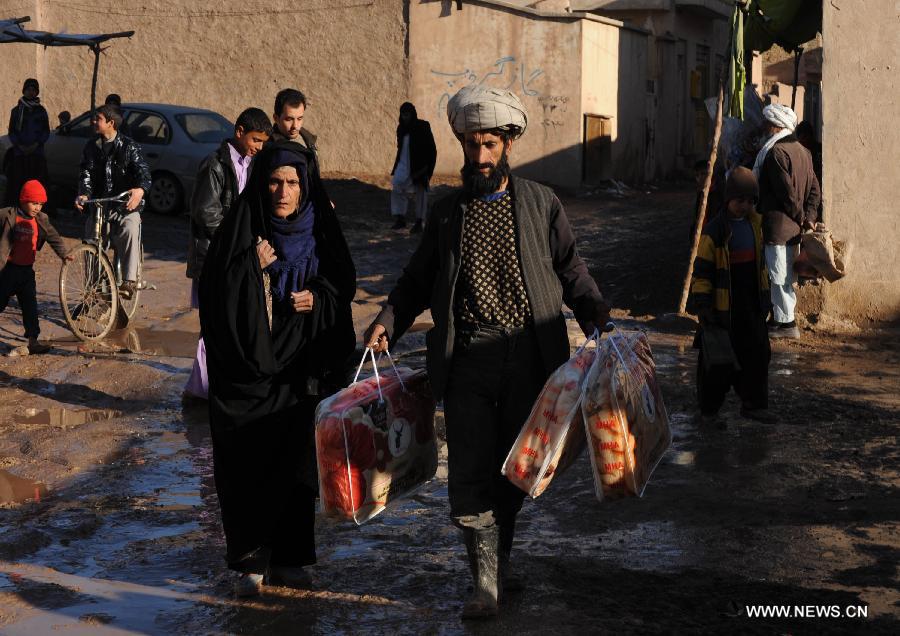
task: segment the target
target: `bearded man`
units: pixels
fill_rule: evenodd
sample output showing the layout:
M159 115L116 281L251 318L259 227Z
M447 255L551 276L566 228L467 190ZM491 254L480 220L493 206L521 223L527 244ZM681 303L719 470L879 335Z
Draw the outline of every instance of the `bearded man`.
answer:
M473 595L464 606L463 619L497 616L500 588L510 591L516 586L508 571L516 519L525 495L501 475L500 468L547 378L569 355L569 344L562 309L563 300L572 310L586 334L607 323L610 311L576 250L575 239L560 201L548 187L511 175L508 160L516 139L526 130L527 110L517 96L506 90L469 86L460 90L448 103L448 120L464 151L463 187L436 203L420 243L384 307L365 334L365 343L379 352L398 339L422 311L430 308L435 326L427 334L427 368L436 399L444 401L449 457L449 495L453 522L462 529L474 582Z

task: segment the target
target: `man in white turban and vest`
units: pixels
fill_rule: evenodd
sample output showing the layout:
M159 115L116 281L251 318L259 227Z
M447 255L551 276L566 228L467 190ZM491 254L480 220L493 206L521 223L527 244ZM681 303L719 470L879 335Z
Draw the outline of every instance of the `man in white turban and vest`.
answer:
M797 279L792 266L800 250L800 237L802 230L814 226L821 197L820 188L809 151L800 143L794 133L797 123L797 117L793 110L781 104L772 104L763 108L765 141L754 162L753 170L759 182L760 196L758 210L762 215L766 262L771 282L770 290L774 316L769 324L770 337L798 338L799 334L795 319L796 295L793 285Z
M501 475L500 469L548 376L569 357L570 350L562 304L568 304L586 335L606 325L610 311L576 249L575 238L559 199L548 187L511 175L508 161L517 139L526 131L527 111L517 95L505 90L467 85L448 101L448 120L464 151L463 186L436 203L419 245L388 298L385 307L365 333L365 343L379 352L398 339L424 310L430 309L435 326L427 334L427 368L436 399L443 399L447 433L450 511L453 522L462 529L473 579L473 593L463 608L463 618L486 618L498 615L498 597L522 586L508 571L516 519L525 495Z

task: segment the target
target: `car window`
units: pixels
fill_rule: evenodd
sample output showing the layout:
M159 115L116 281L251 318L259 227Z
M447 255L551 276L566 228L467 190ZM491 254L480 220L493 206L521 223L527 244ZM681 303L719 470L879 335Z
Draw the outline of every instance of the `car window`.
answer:
M233 124L217 113L185 113L174 116L176 120L190 139L198 143L218 143L232 136L233 132Z
M73 120L66 128L67 134L74 137L87 138L93 137L95 134L91 125L91 120L90 113L86 113L77 119Z
M169 129L168 124L164 118L157 114L141 111L132 111L127 115L126 122L127 130L130 137L139 143L152 145L167 144L169 141Z

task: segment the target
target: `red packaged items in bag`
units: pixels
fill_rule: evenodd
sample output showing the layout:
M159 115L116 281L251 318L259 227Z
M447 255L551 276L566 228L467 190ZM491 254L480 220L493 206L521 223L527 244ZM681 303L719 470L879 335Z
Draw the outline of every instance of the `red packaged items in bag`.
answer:
M624 334L616 331L604 342L596 364L591 369L584 383L584 393L581 406L594 476L595 490L598 499L642 495L652 473L671 443L671 432L667 413L656 377L655 367L648 339L643 332Z
M586 347L592 341L599 342L599 333L595 333L571 358L557 369L548 379L520 433L507 456L501 471L511 482L535 499L546 489L553 477L569 467L585 447L585 437L580 406L583 381L597 354L597 349Z
M325 514L354 521L360 525L378 514L394 501L415 491L435 474L437 466L437 450L434 428L435 404L426 372L395 366L393 374L379 375L376 365L373 377L356 382L322 402L317 406L315 435L319 478L320 504Z

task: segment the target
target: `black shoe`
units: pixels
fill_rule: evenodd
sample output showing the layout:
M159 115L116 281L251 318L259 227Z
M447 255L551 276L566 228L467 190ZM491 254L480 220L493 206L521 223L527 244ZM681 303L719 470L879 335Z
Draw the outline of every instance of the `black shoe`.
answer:
M505 519L497 523L499 529L498 540L499 551L498 558L498 574L499 580L498 597L501 602L504 593L524 591L525 585L523 579L514 572L510 565L510 559L516 524L514 516L512 519Z
M395 221L391 229L395 230L402 229L406 227L406 221L404 217L400 216L396 216Z
M498 532L497 525L486 529L463 528L463 532L473 580L473 589L472 596L466 601L462 614L462 619L483 619L496 617L498 613Z
M414 234L421 233L423 230L423 225L421 220L416 220L415 224L411 227L410 232L410 234Z

